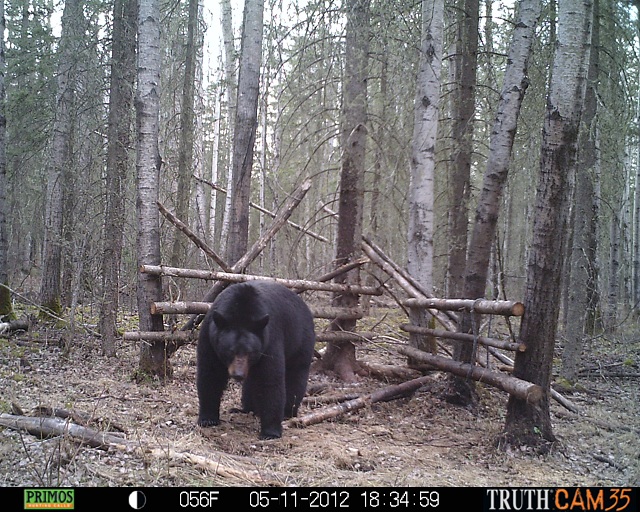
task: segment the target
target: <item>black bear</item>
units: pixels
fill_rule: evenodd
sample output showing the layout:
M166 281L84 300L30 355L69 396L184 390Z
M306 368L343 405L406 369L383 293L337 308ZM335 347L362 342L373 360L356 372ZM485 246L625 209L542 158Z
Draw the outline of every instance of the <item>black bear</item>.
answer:
M201 326L197 349L197 388L199 400L198 426L218 426L221 397L230 377L243 381L242 398L242 411L255 413L261 421L261 439L281 438L283 418L295 416L305 392L315 344L313 317L303 300L296 294L282 285L267 281L253 281L229 286L215 299Z

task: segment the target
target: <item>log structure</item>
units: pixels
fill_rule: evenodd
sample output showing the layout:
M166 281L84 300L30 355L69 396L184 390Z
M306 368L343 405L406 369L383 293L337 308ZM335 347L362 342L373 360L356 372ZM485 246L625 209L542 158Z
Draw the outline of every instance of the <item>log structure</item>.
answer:
M191 269L178 268L161 265L142 265L140 271L149 274L188 278L197 278L207 280L226 281L224 282L235 283L257 280L276 282L288 287L305 290L325 291L367 295L382 295L383 291L382 288L312 281L284 279L278 278L245 274L210 271Z
M445 311L468 311L483 314L491 314L509 316L522 316L524 313L524 305L520 302L492 300L479 299L475 300L469 299L451 299L429 298L409 298L402 303L408 307L429 308Z
M433 329L426 328L409 324L403 324L399 327L405 331L431 335L436 337L456 340L461 341L476 342L486 346L490 346L512 351L525 351L526 347L524 344L511 342L483 336L475 336L470 334Z

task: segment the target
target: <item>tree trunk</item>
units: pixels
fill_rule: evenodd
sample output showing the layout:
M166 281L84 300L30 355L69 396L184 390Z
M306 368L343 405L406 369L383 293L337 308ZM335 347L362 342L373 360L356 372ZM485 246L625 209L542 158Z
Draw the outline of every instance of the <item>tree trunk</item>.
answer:
M157 206L161 160L158 147L160 93L160 13L158 0L140 0L138 19L138 87L136 97L137 149L137 214L138 222L137 245L138 266L145 264L160 265L160 253L159 213ZM139 273L137 297L140 331L163 331L163 320L161 315L151 315L150 308L151 303L161 300L162 292L160 276ZM139 372L143 375L149 375L164 379L171 376L171 366L162 341L140 344Z
M197 54L200 50L198 43L199 11L198 6L198 0L188 0L188 16L185 67L180 116L180 137L178 157L178 180L175 213L177 217L187 225L189 224L189 203L191 194L190 185L193 172L194 128L195 89ZM170 261L171 265L178 266L185 263L186 255L186 242L181 233L176 231Z
M136 69L136 43L137 1L123 0L116 0L114 7L110 96L108 122L108 136L106 182L106 199L102 269L102 305L99 324L102 337L102 354L112 357L116 355L115 345L116 321L119 299L120 267L122 256L125 214L124 197L126 188L125 183L131 167L129 149L131 145L133 116L133 92Z
M422 0L422 24L421 47L414 108L414 125L412 141L411 169L409 191L408 250L408 272L428 293L432 293L433 281L433 216L435 156L440 98L440 74L442 59L444 4L443 0ZM420 349L434 351L436 342L432 338L413 333L408 343ZM431 318L425 309L414 309L410 311L409 317L414 325L426 327L430 326Z
M341 127L341 143L342 153L339 200L336 266L344 265L360 257L360 245L362 233L365 159L367 108L367 80L369 44L369 0L346 0L347 15L343 103ZM348 341L330 343L322 360L323 369L334 372L345 381L354 381L359 370L353 343ZM332 304L337 307L354 308L358 306L358 296L354 294L334 294ZM360 280L359 266L351 271L336 278L334 282L342 284L358 284ZM343 330L352 332L356 323L355 319L332 321L331 329L335 331Z
M264 0L245 0L238 83L237 107L234 131L232 160L231 165L232 179L230 223L229 250L227 261L233 264L241 258L248 248L249 222L249 207L251 187L251 179L257 123L257 112L259 93L262 49Z
M589 304L592 268L596 264L590 252L589 236L594 220L594 211L593 207L595 190L594 184L597 161L596 132L595 128L597 105L597 93L599 54L599 24L594 21L593 26L588 75L580 137L580 171L576 173L574 200L573 237L570 255L569 283L567 300L565 342L562 358L562 377L572 383L577 380L588 312L594 305ZM598 20L599 0L594 0L594 20Z
M513 376L537 384L543 389L543 398L536 406L511 395L508 404L503 442L512 446L528 445L544 452L555 439L552 429L549 407L550 386L559 306L564 249L571 183L575 172L578 136L585 91L591 34L593 3L582 0L559 0L558 5L558 32L543 132L540 173L534 212L533 235L529 257L525 298L525 310L520 329L520 342L526 344L527 351L516 353Z
M235 129L235 122L237 107L237 101L238 89L236 65L236 51L234 42L233 21L233 13L230 0L221 0L221 23L224 49L225 73L225 83L227 102L227 138L229 143L228 147L233 147L233 136ZM220 253L227 256L228 250L228 242L230 230L232 201L233 175L228 165L227 180L227 194L225 198L223 219L220 238ZM236 263L229 260L230 264Z
M13 318L13 311L9 287L8 270L8 264L7 199L6 195L7 187L6 142L6 92L4 79L6 71L5 50L5 42L4 37L5 31L4 0L0 0L0 317Z
M473 151L476 76L477 64L479 17L479 0L459 0L461 8L457 10L456 21L458 25L456 51L453 59L455 90L452 108L453 123L452 134L454 147L450 195L449 232L448 281L448 297L455 298L462 297L464 285L464 274L466 263L468 222L468 208L470 193L470 174Z
M61 267L63 236L63 171L71 156L72 108L75 96L77 47L81 38L77 33L77 26L83 18L81 1L75 0L66 0L61 21L62 28L58 52L56 108L48 167L45 206L45 240L42 279L40 291L40 303L44 311L48 310L59 316L61 311Z
M470 245L474 249L468 254L464 285L464 298L473 299L484 297L492 245L493 245L503 189L507 179L512 149L522 102L528 85L527 69L535 34L535 29L541 9L541 0L524 0L519 3L518 17L510 45L505 74L495 120L491 134L490 149L481 192L478 202ZM451 400L468 404L474 397L474 384L464 379L453 377ZM455 354L457 360L471 363L474 359L474 346L466 344L457 344ZM471 332L473 318L470 314L463 314L460 328L461 332Z

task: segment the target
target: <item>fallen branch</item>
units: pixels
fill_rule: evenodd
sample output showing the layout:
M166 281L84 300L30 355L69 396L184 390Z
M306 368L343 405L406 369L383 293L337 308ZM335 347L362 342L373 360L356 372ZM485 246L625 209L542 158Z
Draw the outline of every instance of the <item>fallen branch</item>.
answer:
M215 475L222 477L238 479L256 485L282 485L283 479L275 475L269 475L261 469L236 469L223 461L231 459L227 454L217 453L215 458L201 456L186 452L178 452L170 448L151 448L143 446L138 442L131 441L119 436L94 430L59 418L50 418L19 416L0 414L0 425L15 430L24 431L39 438L47 438L65 436L75 442L95 448L108 449L115 449L132 453L145 458L150 455L159 459L168 459L174 462L185 462L190 463L210 471Z
M514 377L510 375L498 373L476 366L427 353L410 346L402 346L397 349L399 353L431 365L438 369L452 373L455 375L486 383L498 388L530 403L537 403L543 398L543 389L537 385Z
M292 427L304 427L319 423L326 420L335 418L347 413L364 408L373 403L382 401L386 401L406 396L414 392L428 382L432 378L429 376L424 376L399 384L389 386L360 397L314 411L310 413L300 417L290 419L287 424Z
M29 321L25 319L18 320L12 320L8 322L0 322L0 336L11 332L18 331L27 331L29 328Z

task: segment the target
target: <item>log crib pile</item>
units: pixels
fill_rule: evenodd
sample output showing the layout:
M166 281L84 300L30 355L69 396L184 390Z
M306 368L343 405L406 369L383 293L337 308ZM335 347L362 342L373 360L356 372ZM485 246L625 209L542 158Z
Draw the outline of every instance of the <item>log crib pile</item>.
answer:
M209 256L223 271L213 271L179 268L160 265L142 265L140 272L163 276L200 279L215 282L202 301L156 302L150 304L152 314L173 315L192 315L181 330L160 332L126 332L123 339L131 341L158 340L174 343L178 346L196 341L197 335L195 330L217 295L229 284L254 280L266 280L280 283L299 293L306 291L318 291L380 297L389 287L381 279L379 287L338 284L330 281L335 277L367 263L375 265L400 287L407 299L395 299L406 312L411 309L423 309L429 312L442 328L438 329L405 323L399 326L401 330L410 334L426 335L434 338L472 343L476 346L483 346L488 354L496 358L505 366L514 362L500 351L525 351L526 347L514 339L508 340L458 332L458 312L487 315L522 316L525 312L521 302L433 298L407 272L394 262L368 237L363 237L362 249L365 256L314 280L294 280L252 275L244 273L250 264L266 246L268 241L283 226L310 186L310 182L304 182L289 198L278 213L270 214L274 219L271 226L236 264L228 265L184 224L159 203L160 212ZM479 365L466 364L438 354L428 353L406 344L399 344L398 353L435 369L489 384L530 402L538 402L543 397L543 390L539 386L516 378L508 373L483 367L487 364L479 360ZM406 382L397 389L393 386L333 408L326 416L331 417L382 399L394 398L423 385L424 376ZM358 342L376 340L375 332L360 332L326 331L317 333L317 342L345 341ZM360 319L364 316L361 308L311 307L314 318L331 319ZM551 390L552 397L571 410L576 410L570 402ZM300 426L317 422L297 419L293 424ZM313 413L315 418L324 418L323 413Z

